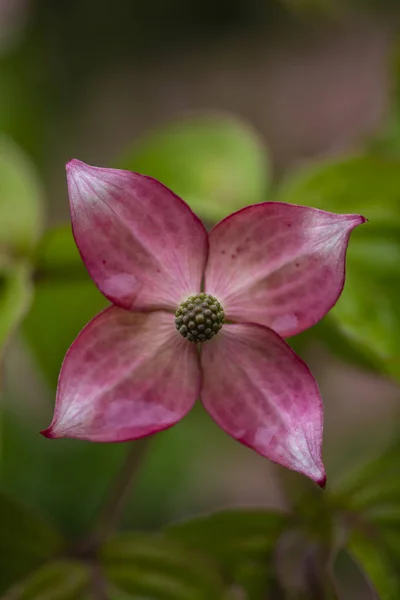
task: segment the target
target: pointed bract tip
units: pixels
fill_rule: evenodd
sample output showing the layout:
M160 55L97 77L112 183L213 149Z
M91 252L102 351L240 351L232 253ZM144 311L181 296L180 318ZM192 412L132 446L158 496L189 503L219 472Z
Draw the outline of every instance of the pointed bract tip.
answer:
M347 216L349 228L352 230L360 225L364 224L368 221L364 216L357 214L351 214Z
M324 490L326 489L326 485L327 479L326 475L324 474L322 478L316 481L316 482L322 490Z
M87 167L86 163L74 158L72 158L66 163L66 167L67 173L72 171L83 167Z
M54 439L56 436L53 434L51 426L41 431L40 430L40 434L45 437L49 439Z

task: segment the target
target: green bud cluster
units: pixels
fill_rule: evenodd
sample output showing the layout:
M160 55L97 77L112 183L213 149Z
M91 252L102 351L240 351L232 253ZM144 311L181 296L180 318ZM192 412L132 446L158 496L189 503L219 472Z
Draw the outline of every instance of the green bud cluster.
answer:
M202 343L211 339L217 334L222 327L225 316L221 305L215 297L205 293L201 293L195 296L191 296L184 302L180 305L175 314L175 320L176 328L182 336L192 343Z

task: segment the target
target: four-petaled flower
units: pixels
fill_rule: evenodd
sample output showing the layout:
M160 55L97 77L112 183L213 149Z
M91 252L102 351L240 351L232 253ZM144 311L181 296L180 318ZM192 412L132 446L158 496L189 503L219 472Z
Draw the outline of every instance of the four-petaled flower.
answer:
M323 486L326 478L321 455L323 420L323 407L317 385L309 370L282 338L300 333L320 320L336 302L344 285L346 248L352 229L366 220L358 215L338 215L311 208L274 202L267 202L246 207L219 222L208 235L202 223L182 200L155 179L123 170L92 167L74 159L66 166L74 236L83 260L94 282L112 304L85 327L68 351L61 370L54 417L50 427L43 432L46 437L69 437L101 442L117 442L140 438L175 425L193 406L198 397L219 426L237 440L279 464L304 474Z

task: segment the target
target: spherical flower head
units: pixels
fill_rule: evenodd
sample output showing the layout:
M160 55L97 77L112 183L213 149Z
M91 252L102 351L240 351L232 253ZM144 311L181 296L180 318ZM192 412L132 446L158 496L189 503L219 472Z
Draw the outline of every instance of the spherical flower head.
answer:
M195 296L191 296L184 302L179 307L175 313L175 325L180 334L189 341L195 343L203 343L210 340L221 330L225 316L221 305L215 297L205 293L201 293Z
M322 458L323 405L318 388L307 366L283 340L316 324L336 302L344 285L346 251L351 231L366 220L358 215L339 215L307 207L271 202L246 207L220 222L209 233L187 205L170 190L150 177L126 171L93 167L74 160L66 166L73 232L88 273L112 305L86 326L69 349L61 369L53 422L43 433L48 437L69 437L101 442L112 442L136 439L170 427L183 418L198 398L214 420L230 436L278 464L305 474L324 487L326 478Z

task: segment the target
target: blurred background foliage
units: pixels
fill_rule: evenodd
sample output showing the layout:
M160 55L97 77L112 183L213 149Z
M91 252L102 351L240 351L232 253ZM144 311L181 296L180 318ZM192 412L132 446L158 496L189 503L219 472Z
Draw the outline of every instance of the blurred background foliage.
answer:
M103 0L56 2L49 0L0 0L0 340L2 389L0 455L0 598L7 600L125 600L318 600L400 599L400 307L400 67L397 36L399 7L389 0L241 0L214 2ZM328 488L324 493L299 475L282 470L228 439L198 407L182 423L152 439L144 454L141 444L98 445L68 440L48 441L37 433L50 421L59 369L65 352L82 326L106 304L84 269L70 231L63 163L73 156L97 165L126 167L158 178L187 201L209 226L241 206L270 199L313 206L330 211L363 213L370 223L353 234L348 254L347 282L341 300L320 324L289 342L311 366L319 382L326 406L325 462L328 468ZM132 486L120 487L126 501L117 523L108 523L104 506L113 506L113 489L124 482L125 455L142 457Z

